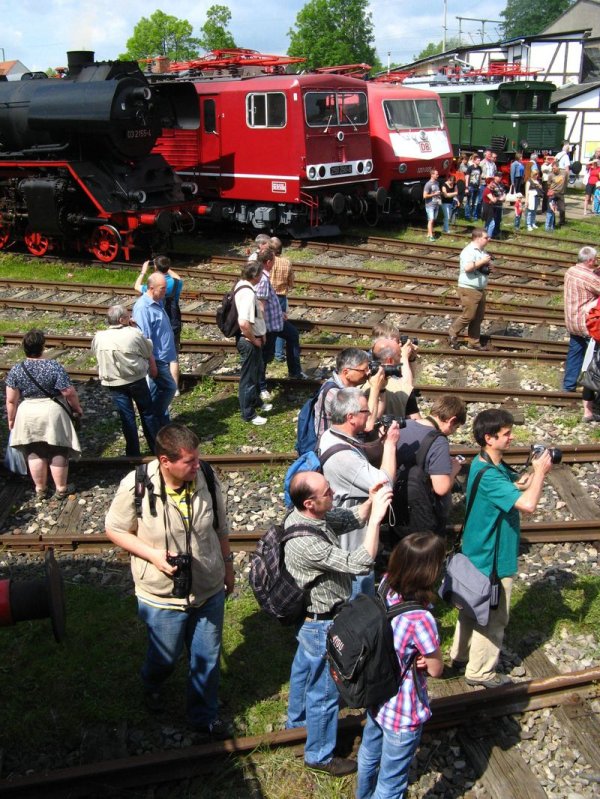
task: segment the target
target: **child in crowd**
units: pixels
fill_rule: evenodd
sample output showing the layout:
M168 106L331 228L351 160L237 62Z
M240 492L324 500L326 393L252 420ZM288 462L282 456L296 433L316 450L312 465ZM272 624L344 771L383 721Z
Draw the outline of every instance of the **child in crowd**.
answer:
M407 600L419 602L423 608L398 615L391 621L396 651L404 678L396 695L383 704L369 709L358 757L358 774L356 799L374 799L391 796L401 799L406 796L409 768L420 739L423 725L431 715L427 693L427 674L437 678L443 673L443 665L436 622L428 609L439 580L445 556L445 542L441 537L429 532L411 534L401 540L391 554L387 579L388 589L386 600L388 607ZM414 658L416 665L416 682L411 664Z
M523 197L522 193L517 193L514 206L514 228L516 231L520 229L521 222L523 210Z
M547 202L546 215L545 230L552 233L555 229L555 217L557 210L557 206L553 191L548 189Z

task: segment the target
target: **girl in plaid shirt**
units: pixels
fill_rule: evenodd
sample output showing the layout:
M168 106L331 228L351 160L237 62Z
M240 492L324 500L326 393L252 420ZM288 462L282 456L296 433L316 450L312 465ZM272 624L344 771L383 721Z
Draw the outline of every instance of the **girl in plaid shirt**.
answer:
M403 678L397 694L382 705L369 709L358 757L358 774L356 799L402 799L406 794L409 767L421 737L422 726L431 714L427 694L427 674L437 678L442 675L443 665L436 622L428 609L440 576L445 556L445 541L434 533L414 533L401 540L390 556L387 578L389 588L386 600L388 606L407 600L419 602L424 608L399 615L391 621L396 649ZM416 663L417 684L411 666L414 659Z

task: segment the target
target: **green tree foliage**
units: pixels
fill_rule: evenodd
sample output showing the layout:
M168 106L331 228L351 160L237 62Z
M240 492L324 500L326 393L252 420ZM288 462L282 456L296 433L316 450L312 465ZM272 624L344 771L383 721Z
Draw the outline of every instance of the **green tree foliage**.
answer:
M207 11L205 24L201 28L201 36L199 40L201 48L206 51L235 48L236 44L232 34L226 29L231 20L231 12L227 6L219 5L212 5Z
M443 39L437 43L433 42L429 42L425 48L421 52L414 56L415 61L444 52ZM460 42L458 38L447 38L445 51L454 49L460 46Z
M368 8L368 0L309 0L297 15L294 28L289 30L290 42L288 55L296 57L305 57L307 68L358 63L367 63L376 68L381 69L381 65L375 51L372 18Z
M505 38L510 39L521 36L535 35L544 29L569 8L575 0L545 0L544 4L536 0L507 0L506 8L500 14L505 20L503 27Z
M148 18L142 17L135 27L132 36L126 43L127 51L119 57L126 60L135 60L160 56L166 56L174 60L183 60L195 58L199 53L199 40L192 37L193 26L186 20L182 20L158 10Z

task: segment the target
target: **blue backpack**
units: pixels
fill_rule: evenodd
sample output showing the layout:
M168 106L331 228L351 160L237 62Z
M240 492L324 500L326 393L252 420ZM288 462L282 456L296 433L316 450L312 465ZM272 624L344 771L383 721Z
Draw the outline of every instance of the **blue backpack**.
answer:
M305 455L315 451L317 447L317 436L315 428L315 406L318 399L324 391L326 395L332 388L337 387L336 381L331 380L327 380L312 397L305 402L300 411L297 423L297 439L295 444L295 448L299 456ZM325 397L324 395L320 415L322 416L324 409Z
M323 467L327 460L333 455L342 450L349 450L354 448L349 445L340 443L332 446L320 457L314 450L304 453L291 464L286 473L284 481L284 499L286 507L292 507L292 502L289 492L289 488L291 481L295 474L304 471L316 471L322 473Z

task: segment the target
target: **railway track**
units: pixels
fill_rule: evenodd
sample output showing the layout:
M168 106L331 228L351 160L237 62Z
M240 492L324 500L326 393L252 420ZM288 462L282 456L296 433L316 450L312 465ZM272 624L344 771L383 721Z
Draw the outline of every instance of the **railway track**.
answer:
M217 762L226 757L255 756L259 750L280 747L295 747L299 756L306 738L304 727L250 737L240 738L174 750L161 750L141 755L34 774L0 781L0 795L8 799L71 798L111 794L115 790L189 779L213 771ZM424 726L426 731L466 725L465 734L475 718L480 722L511 714L520 714L543 708L556 708L556 712L567 716L567 709L584 704L599 696L600 667L576 672L542 677L486 691L471 691L457 682L456 692L449 696L434 697L431 701L432 719ZM532 792L537 781L524 765L519 764L521 786L516 786L510 799L534 799L538 794ZM338 729L338 739L346 739L360 733L363 715L350 715L341 720ZM512 753L512 758L502 758L505 769L514 771L519 753ZM588 758L595 756L597 745L591 742L583 749ZM497 783L501 776L506 780L510 775L499 775L497 769L491 769L488 779ZM576 729L565 721L565 734L576 738ZM470 755L475 759L477 750L473 745Z

